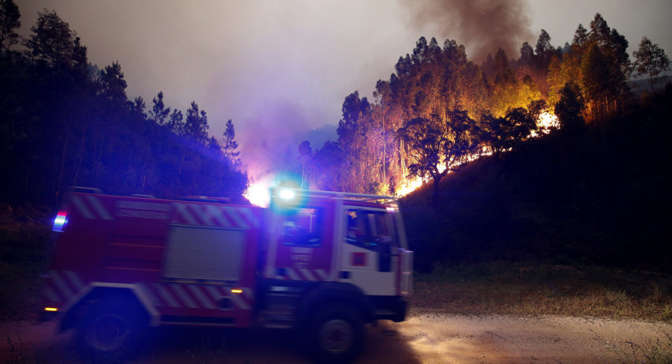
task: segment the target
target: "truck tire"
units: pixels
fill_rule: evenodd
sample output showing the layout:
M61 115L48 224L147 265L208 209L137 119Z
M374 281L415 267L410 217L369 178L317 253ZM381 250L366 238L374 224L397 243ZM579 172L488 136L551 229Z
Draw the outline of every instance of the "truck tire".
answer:
M93 305L89 308L77 328L76 337L78 345L85 355L96 361L115 361L124 359L129 357L137 350L141 336L147 326L148 321L142 309L132 302L112 300L108 302L100 302Z
M364 325L357 310L346 304L330 304L321 307L314 313L309 334L313 343L312 348L318 362L339 363L351 361L360 351L363 346L364 334Z

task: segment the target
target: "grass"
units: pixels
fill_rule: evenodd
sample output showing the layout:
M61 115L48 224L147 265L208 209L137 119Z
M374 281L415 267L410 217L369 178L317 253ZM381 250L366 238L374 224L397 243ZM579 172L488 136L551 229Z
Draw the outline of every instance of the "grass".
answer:
M415 288L412 304L416 311L437 310L454 313L467 314L561 315L623 319L629 318L656 321L672 321L672 277L650 272L629 272L598 267L576 267L565 265L531 265L498 262L452 267L439 267L430 275L416 275Z
M661 364L668 364L672 363L672 336L666 333L664 338L658 339L654 342L650 342L642 345L630 342L628 342L629 346L629 350L619 350L621 361L625 363L638 363Z

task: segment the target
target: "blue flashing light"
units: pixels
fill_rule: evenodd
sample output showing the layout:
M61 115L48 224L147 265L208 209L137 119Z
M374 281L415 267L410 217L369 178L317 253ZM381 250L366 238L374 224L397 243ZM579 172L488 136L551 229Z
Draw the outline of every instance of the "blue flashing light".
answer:
M294 190L287 188L281 188L278 192L278 196L280 199L287 200L292 200L296 197L296 193Z
M57 213L57 215L54 219L53 224L52 231L57 232L63 232L63 230L68 221L67 217L67 213L63 211Z

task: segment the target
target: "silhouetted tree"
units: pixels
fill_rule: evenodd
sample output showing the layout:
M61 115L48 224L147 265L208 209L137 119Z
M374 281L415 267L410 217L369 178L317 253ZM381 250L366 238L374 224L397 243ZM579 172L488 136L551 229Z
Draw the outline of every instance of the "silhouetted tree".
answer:
M574 135L580 132L585 127L585 122L582 114L585 108L582 96L578 86L574 83L571 82L566 84L560 92L561 96L560 101L555 106L555 113L560 121L563 132Z
M166 107L163 100L164 95L161 90L154 99L153 97L152 104L153 102L152 110L150 110L149 115L150 119L154 121L157 125L166 125L168 122L171 109Z
M124 76L119 63L115 62L111 65L107 66L101 71L99 76L100 90L101 95L110 102L114 103L116 108L120 107L127 99L126 93L127 83L124 78Z
M670 64L669 59L662 48L660 48L657 44L653 43L647 38L643 36L638 49L634 52L635 60L634 69L640 75L648 75L651 89L653 92L654 82L654 78L661 73L670 69Z
M224 155L232 164L236 168L240 167L240 153L238 150L238 144L235 138L235 129L233 123L231 119L229 119L226 124L224 133L223 131L222 150Z
M19 40L19 36L16 30L21 26L20 19L20 12L18 6L11 0L0 0L0 55L8 51L13 45L17 44Z
M206 112L203 110L199 110L197 103L192 101L189 108L186 113L186 117L184 127L184 135L192 138L196 142L200 144L205 144L207 137L208 125Z
M446 169L441 172L439 165L443 160L443 156L446 139L443 133L443 129L437 117L428 119L422 118L412 119L406 122L403 127L398 130L398 137L404 141L410 161L408 168L410 175L417 176L422 178L431 177L433 184L433 199L436 203L438 196L438 189L441 178L445 175Z

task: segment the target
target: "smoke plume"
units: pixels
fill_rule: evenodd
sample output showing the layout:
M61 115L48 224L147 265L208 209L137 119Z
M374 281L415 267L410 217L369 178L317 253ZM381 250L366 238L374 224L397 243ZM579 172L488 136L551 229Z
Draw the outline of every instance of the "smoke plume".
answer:
M411 21L413 25L422 29L434 31L441 39L454 39L460 43L464 44L471 58L477 61L482 61L489 53L494 54L500 48L506 51L508 57L517 57L522 42L533 40L533 35L530 30L530 20L527 14L526 3L522 0L402 0L411 11Z

